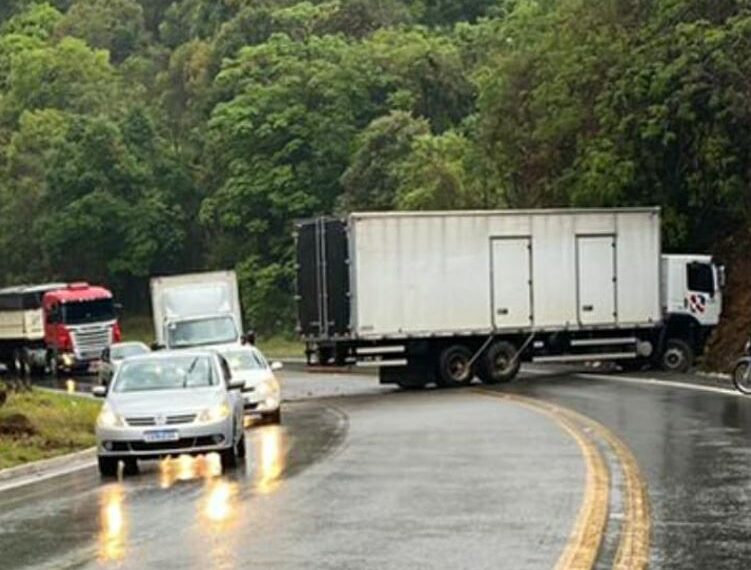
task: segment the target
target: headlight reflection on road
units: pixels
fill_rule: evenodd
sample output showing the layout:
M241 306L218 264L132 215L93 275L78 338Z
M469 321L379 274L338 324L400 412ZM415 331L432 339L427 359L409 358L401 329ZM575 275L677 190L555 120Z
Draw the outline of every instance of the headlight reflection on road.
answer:
M220 457L216 454L212 453L205 456L194 457L187 455L181 455L174 459L170 458L163 459L160 463L160 484L161 488L166 489L170 487L177 481L188 481L203 478L212 478L221 475L222 471Z
M127 528L123 506L124 493L122 486L119 484L106 489L102 497L100 511L99 554L99 558L104 561L115 561L123 559L125 552L125 544Z
M282 428L278 426L271 426L262 430L256 444L257 448L256 452L258 469L257 482L257 488L260 493L264 494L268 494L274 491L280 485L280 477L285 466L286 456L286 451L284 448L284 440Z
M236 502L236 497L239 484L221 479L215 479L207 483L207 492L202 511L203 516L214 525L218 524L223 525L232 521Z

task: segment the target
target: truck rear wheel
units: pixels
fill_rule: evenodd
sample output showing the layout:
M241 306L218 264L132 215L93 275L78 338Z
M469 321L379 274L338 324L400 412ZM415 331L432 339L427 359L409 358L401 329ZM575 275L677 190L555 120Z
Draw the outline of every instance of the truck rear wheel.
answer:
M452 387L465 386L470 384L474 376L471 364L472 357L472 353L465 345L452 345L443 350L440 355L438 363L438 373L437 382L440 387Z
M661 357L660 362L662 369L669 372L674 372L685 373L691 368L694 362L694 354L692 349L688 343L680 339L671 339L667 341L665 348Z
M517 348L512 344L505 341L497 341L490 346L481 357L479 372L482 382L489 385L493 385L511 382L518 374L520 367L520 360L517 356Z

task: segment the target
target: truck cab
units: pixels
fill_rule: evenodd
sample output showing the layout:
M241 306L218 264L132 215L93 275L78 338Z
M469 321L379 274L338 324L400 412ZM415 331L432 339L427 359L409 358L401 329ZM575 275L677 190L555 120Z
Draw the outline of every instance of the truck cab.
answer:
M700 255L663 255L662 261L663 305L664 314L669 318L679 316L691 319L699 327L712 327L718 325L722 309L722 291L725 279L723 267L714 263L712 256Z
M104 349L121 340L121 334L112 293L107 289L83 283L73 283L64 288L44 293L43 306L45 318L45 343L47 347L47 363L53 371L60 369L68 371L88 366L93 362L99 360Z
M703 255L663 255L661 261L662 302L664 321L661 349L661 364L664 369L672 371L684 371L692 365L696 356L702 353L713 328L719 323L723 302L723 290L725 283L725 271L723 266L716 264L711 256Z

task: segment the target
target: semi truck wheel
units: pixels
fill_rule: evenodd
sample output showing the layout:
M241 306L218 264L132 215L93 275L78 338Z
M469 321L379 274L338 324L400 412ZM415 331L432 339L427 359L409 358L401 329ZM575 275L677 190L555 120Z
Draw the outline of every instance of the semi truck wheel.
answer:
M680 339L670 339L667 342L660 361L662 369L666 371L684 373L690 369L694 362L694 354L692 348L684 341Z
M465 386L470 384L474 376L470 362L472 358L472 352L466 347L462 345L452 345L442 351L439 358L437 384L442 387L452 387Z
M517 350L515 346L508 342L504 341L499 341L493 343L485 352L481 357L480 370L480 377L483 383L491 385L506 383L511 382L518 374L520 367L520 360L517 356Z

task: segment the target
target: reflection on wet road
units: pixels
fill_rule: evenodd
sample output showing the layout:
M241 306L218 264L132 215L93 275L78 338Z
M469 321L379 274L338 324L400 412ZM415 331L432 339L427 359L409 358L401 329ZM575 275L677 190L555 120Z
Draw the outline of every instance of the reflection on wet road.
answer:
M176 552L186 549L188 559L200 561L203 568L215 568L228 564L235 554L230 532L249 517L249 504L253 496L272 494L279 489L285 480L318 461L343 441L346 427L339 414L323 405L310 405L290 415L285 426L256 426L247 432L248 453L244 466L222 474L220 458L215 454L196 458L185 456L142 464L141 474L103 484L93 468L70 475L0 494L0 568L19 568L28 567L53 568L94 564L139 567L168 564Z
M651 568L746 569L751 565L751 471L751 398L658 385L649 385L560 374L547 377L533 377L512 386L509 390L560 404L576 410L608 426L628 443L648 480L653 522Z

